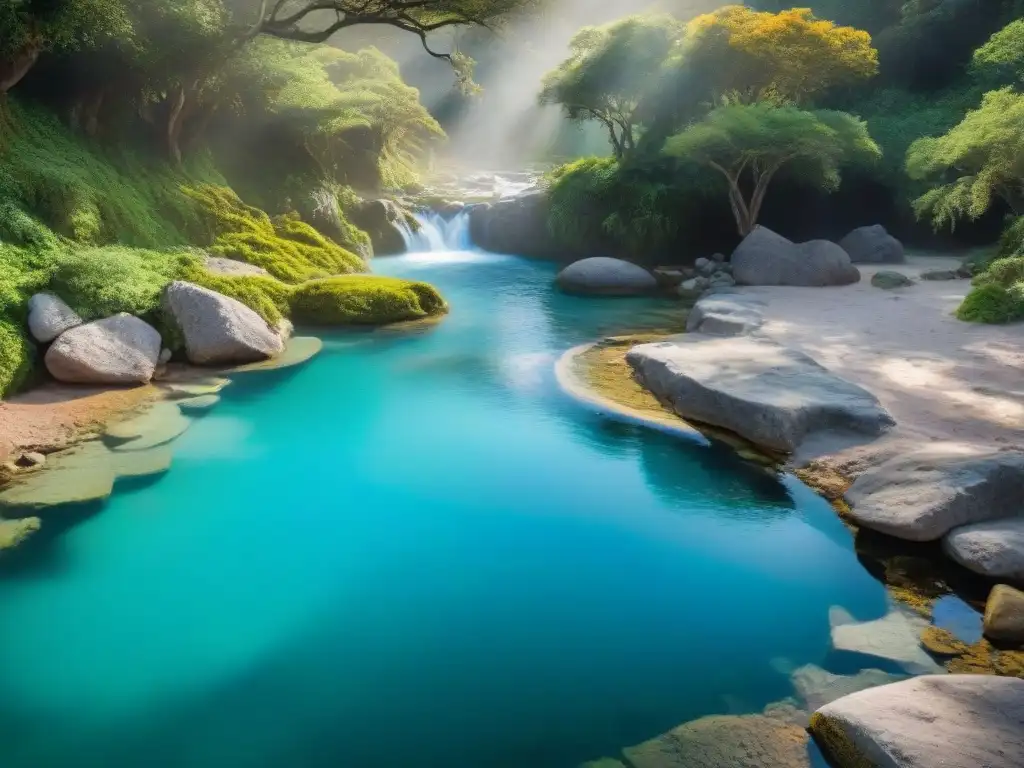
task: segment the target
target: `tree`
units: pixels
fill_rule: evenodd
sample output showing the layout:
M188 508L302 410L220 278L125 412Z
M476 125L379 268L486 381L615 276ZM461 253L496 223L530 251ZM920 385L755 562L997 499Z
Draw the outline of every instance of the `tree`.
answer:
M416 35L429 55L447 61L452 65L461 84L471 84L472 60L456 51L442 52L432 49L428 39L430 33L438 30L462 26L489 26L511 13L534 4L538 0L247 0L249 4L258 3L258 9L248 35L253 36L262 34L294 41L324 43L339 30L358 25L372 25L385 26Z
M972 73L977 77L987 80L1024 84L1024 19L1017 19L993 35L987 43L975 51L972 62Z
M921 138L913 143L907 153L907 172L913 179L937 182L937 186L917 199L914 208L919 217L929 216L936 228L946 225L953 227L961 218L976 219L985 213L995 200L1001 200L1017 215L1024 215L1024 95L1005 88L987 93L978 109L970 111L962 121L943 136Z
M570 43L571 55L545 77L540 97L541 103L561 105L569 119L575 121L595 120L606 127L615 158L621 158L635 147L637 130L640 122L637 114L641 95L653 76L657 73L682 30L682 25L671 17L659 16L634 16L600 27L585 27L576 34Z
M737 104L720 107L710 112L705 119L667 140L666 154L713 168L727 180L730 204L740 236L746 236L754 228L771 181L783 167L787 167L807 180L827 190L836 189L840 182L840 167L842 163L876 161L881 153L868 133L864 122L846 113L822 110L807 111L791 106L776 107L766 102L751 105Z

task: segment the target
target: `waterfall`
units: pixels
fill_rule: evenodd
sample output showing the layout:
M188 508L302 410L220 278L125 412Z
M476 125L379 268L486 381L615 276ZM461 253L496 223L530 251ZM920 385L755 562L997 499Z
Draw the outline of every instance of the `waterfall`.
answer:
M446 220L439 214L432 212L418 213L414 216L419 225L419 231L415 232L403 221L398 225L408 252L437 252L470 250L472 246L469 233L469 211L464 211L457 214L450 220Z

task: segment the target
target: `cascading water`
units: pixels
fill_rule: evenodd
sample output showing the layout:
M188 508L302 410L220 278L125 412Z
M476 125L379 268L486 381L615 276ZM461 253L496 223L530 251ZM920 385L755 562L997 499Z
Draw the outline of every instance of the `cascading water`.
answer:
M464 211L447 220L439 214L434 212L413 214L419 226L418 231L414 232L410 226L402 222L399 226L407 251L412 253L425 252L464 251L472 249L469 231L469 211Z

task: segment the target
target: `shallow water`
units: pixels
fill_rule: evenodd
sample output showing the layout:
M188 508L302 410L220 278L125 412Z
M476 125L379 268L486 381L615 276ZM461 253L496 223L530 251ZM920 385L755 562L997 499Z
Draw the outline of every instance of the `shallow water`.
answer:
M436 282L452 303L451 317L429 331L328 334L322 355L298 370L240 377L177 443L173 470L155 482L120 488L103 511L69 530L32 561L0 580L0 764L7 768L153 767L225 768L409 768L566 768L610 754L704 714L754 712L792 693L786 670L807 663L859 667L829 653L828 607L839 604L862 620L885 613L884 592L858 564L848 534L824 502L795 481L779 482L720 450L593 416L557 391L551 367L561 351L599 335L664 323L677 307L645 300L593 301L562 296L551 290L552 266L508 257L475 253L430 253L377 261L376 271Z

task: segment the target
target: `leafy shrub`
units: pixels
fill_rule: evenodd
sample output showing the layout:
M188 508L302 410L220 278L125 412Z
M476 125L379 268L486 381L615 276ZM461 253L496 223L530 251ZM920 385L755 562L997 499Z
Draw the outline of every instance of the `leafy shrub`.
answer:
M383 324L426 317L441 314L447 310L447 305L436 289L427 284L380 276L356 275L312 281L297 287L291 300L292 318L297 323L325 325Z
M34 357L34 349L21 330L20 325L10 320L0 318L0 398L16 391L27 380L33 369Z
M999 256L1004 257L1019 255L1024 257L1024 216L1019 216L1012 219L1009 224L1005 229L1001 237L999 249Z
M338 245L292 214L271 219L263 210L246 205L230 188L211 185L184 188L185 193L198 202L207 213L216 238L210 248L212 253L265 268L273 277L288 283L298 283L311 279L364 271L366 266L362 259Z
M1008 289L1017 284L1024 282L1024 256L1012 256L1014 257L999 258L989 264L986 270L974 278L974 284L978 286L983 285L998 285Z
M1009 289L993 283L987 283L974 288L968 295L957 310L956 315L959 319L970 322L993 323L1004 323L1024 319L1024 291L1019 284Z

